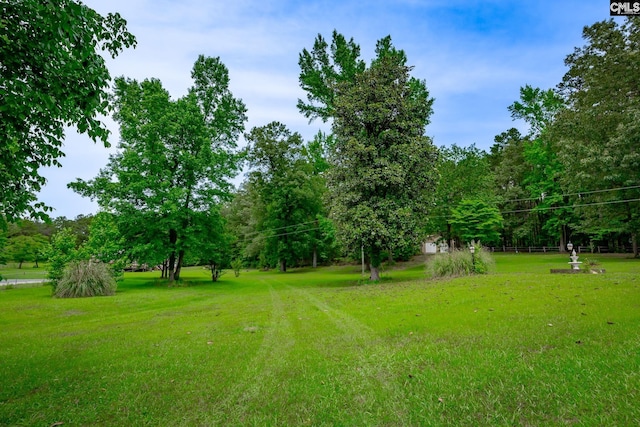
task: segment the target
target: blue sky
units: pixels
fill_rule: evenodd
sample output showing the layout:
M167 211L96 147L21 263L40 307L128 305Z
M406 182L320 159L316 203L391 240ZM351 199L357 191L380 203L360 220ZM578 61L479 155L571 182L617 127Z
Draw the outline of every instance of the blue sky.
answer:
M298 84L298 56L303 48L311 48L318 33L329 39L334 28L360 45L362 58L370 62L378 39L390 34L396 47L405 50L414 76L424 80L435 101L433 118L426 131L436 145L475 145L488 151L495 136L513 126L522 128L522 124L511 120L507 107L519 97L519 88L527 84L545 89L556 86L566 71L563 58L584 43L581 37L583 27L609 18L609 2L602 0L544 0L538 1L482 0L319 1L217 0L86 0L86 4L101 13L118 12L128 21L128 28L138 38L138 46L107 62L112 75L141 79L158 77L175 98L184 95L191 84L189 71L198 55L219 56L230 72L231 89L235 96L243 99L248 109L247 130L277 120L309 139L320 129L329 131L329 126L316 121L311 124L296 110L297 99L306 97ZM63 168L48 168L40 171L49 179L39 198L55 209L53 217L96 213L97 205L67 189L66 184L78 178L91 180L106 163L118 142L118 128L110 119L105 119L112 133L110 150L94 143L87 137L68 130L64 148Z

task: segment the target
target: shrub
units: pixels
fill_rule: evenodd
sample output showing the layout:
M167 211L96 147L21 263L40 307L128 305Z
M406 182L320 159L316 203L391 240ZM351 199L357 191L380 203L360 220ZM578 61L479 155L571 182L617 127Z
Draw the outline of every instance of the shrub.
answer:
M235 277L239 277L240 273L240 269L241 270L243 266L243 262L241 259L237 258L231 262L231 266L234 272Z
M495 265L495 261L490 251L478 245L476 250L475 257L475 274L488 274L492 269Z
M100 262L84 261L72 261L65 269L62 276L54 290L54 296L62 298L101 296L114 295L117 287L116 281L112 275L109 267L105 264Z
M216 282L219 278L221 276L224 274L224 270L222 270L221 265L218 263L213 262L215 261L210 261L210 262L207 268L211 271L211 278L213 282Z
M472 255L468 250L455 250L449 253L437 254L428 264L428 270L433 277L449 277L476 274L487 274L495 263L490 253L480 246L476 246L475 254Z

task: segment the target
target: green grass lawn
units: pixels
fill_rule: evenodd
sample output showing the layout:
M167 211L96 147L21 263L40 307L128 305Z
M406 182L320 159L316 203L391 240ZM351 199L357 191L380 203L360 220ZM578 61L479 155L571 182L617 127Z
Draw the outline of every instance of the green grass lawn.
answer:
M189 286L169 288L157 280L158 273L129 273L114 297L65 300L51 299L49 286L0 290L0 425L172 425L329 425L417 425L602 425L640 426L640 261L614 256L598 256L605 275L550 275L549 268L567 268L567 255L497 255L494 274L445 280L426 280L422 263L386 268L383 282L371 285L361 279L359 266L295 270L287 273L243 271L238 279L228 272L218 283L207 282L207 270L193 268L184 272Z

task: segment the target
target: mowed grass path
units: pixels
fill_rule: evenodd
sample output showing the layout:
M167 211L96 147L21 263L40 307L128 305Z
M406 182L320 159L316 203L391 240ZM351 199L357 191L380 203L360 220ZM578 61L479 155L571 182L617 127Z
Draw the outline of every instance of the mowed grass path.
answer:
M605 275L551 275L548 268L561 268L567 260L559 255L533 256L497 255L497 272L488 276L426 281L421 265L386 272L382 284L362 284L358 266L295 270L288 273L243 272L238 279L228 272L219 283L207 282L204 269L189 270L191 287L169 288L155 282L156 273L129 274L115 297L66 300L51 299L49 287L0 290L0 425L50 426L103 425L274 425L379 426L480 425L640 425L640 261L599 256Z

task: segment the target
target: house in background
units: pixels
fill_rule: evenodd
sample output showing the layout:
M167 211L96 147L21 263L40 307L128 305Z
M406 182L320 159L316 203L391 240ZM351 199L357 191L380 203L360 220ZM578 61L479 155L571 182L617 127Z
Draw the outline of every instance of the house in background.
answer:
M435 254L439 252L444 253L449 252L449 245L445 241L441 241L441 236L437 235L432 235L427 238L423 243L420 251L424 254Z

